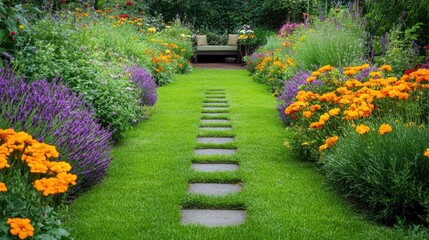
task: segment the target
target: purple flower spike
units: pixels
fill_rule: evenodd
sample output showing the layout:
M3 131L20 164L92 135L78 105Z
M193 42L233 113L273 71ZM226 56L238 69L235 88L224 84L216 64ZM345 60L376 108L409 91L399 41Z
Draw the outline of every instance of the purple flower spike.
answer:
M152 106L156 103L157 97L157 87L155 79L146 69L138 67L139 66L133 66L128 69L131 73L131 79L134 83L139 93L139 101L140 105Z

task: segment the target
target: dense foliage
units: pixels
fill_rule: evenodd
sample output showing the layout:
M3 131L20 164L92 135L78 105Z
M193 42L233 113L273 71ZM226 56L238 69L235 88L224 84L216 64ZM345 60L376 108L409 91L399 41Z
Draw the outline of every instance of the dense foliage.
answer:
M25 131L41 141L54 145L58 149L61 159L66 159L73 167L72 172L78 175L79 179L69 193L69 197L73 198L83 191L99 183L105 174L111 160L110 152L111 148L111 133L96 122L96 117L94 111L90 109L83 99L58 80L49 83L43 80L26 83L21 79L16 79L10 71L2 68L0 78L0 98L1 102L0 109L0 127L4 129L12 128L18 131Z

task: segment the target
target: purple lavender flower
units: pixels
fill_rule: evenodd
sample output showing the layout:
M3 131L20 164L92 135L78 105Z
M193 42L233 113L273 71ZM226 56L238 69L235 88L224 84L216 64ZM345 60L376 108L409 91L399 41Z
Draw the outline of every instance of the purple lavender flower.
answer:
M77 185L68 191L70 200L83 191L93 186L101 181L111 161L110 153L112 146L111 133L105 129L97 122L95 113L84 100L58 79L48 82L43 80L26 83L21 79L16 79L11 70L2 68L0 72L0 126L13 128L17 131L25 130L35 138L55 146L60 154L59 159L67 161L73 166L72 172L78 175Z
M134 66L127 69L131 72L131 79L134 83L136 87L139 94L139 101L140 105L152 106L156 103L157 97L157 87L156 82L154 78L146 69L138 67L139 66Z
M311 86L315 85L318 86L323 83L319 80L313 81L309 83L306 82L306 80L312 73L308 71L298 71L294 77L283 82L283 85L280 92L278 97L278 101L280 104L277 108L280 113L280 117L285 123L290 124L291 118L285 114L285 110L289 105L293 103L297 93L301 90L306 90L310 90ZM307 85L309 87L304 87ZM301 89L303 85L303 89Z

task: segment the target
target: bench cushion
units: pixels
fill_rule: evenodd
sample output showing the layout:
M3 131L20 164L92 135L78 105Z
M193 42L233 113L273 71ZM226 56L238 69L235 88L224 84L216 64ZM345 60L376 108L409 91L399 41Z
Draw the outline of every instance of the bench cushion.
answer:
M205 35L196 35L197 45L198 46L206 46L207 44L207 36Z
M228 41L227 45L230 46L236 46L238 45L238 41L239 35L237 34L228 34Z
M217 45L208 45L204 46L197 46L197 51L238 51L238 47L237 46L233 46Z

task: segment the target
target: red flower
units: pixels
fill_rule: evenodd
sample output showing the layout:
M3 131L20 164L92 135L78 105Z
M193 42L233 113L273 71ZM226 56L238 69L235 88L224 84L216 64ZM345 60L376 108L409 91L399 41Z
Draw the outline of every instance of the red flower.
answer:
M408 75L416 70L412 69L409 69L407 70L406 70L404 74L407 75Z
M88 8L88 4L84 4L84 9L87 9Z
M63 3L66 3L66 0L62 0L59 2Z
M123 18L127 18L131 17L127 14L120 14L120 16L118 17Z
M127 1L126 4L128 6L132 6L134 4L130 1Z
M424 48L428 50L429 50L429 45L427 45L422 48Z
M16 36L16 32L14 31L12 31L8 34L13 37L15 34Z

